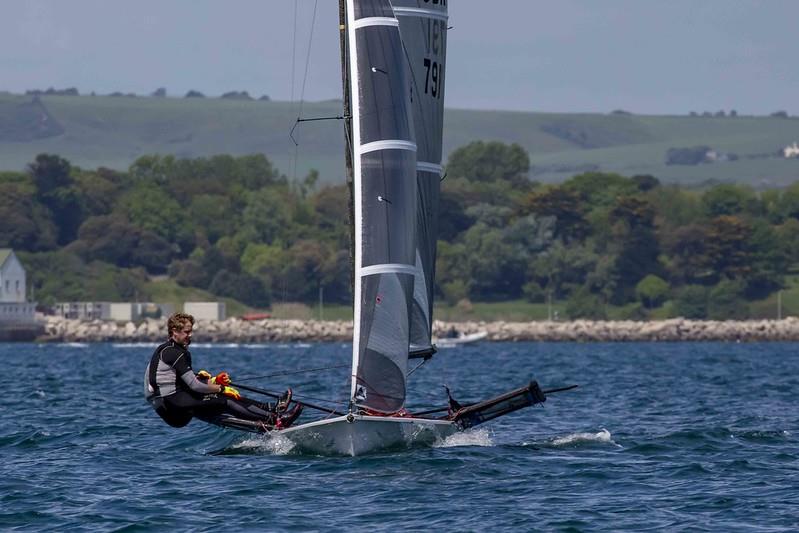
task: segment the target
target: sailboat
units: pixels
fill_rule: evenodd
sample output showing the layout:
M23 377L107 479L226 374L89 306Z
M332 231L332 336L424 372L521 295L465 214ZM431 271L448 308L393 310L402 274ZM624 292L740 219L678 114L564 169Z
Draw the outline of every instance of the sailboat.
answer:
M351 387L347 412L330 410L325 418L275 431L303 450L317 453L355 455L416 443L431 443L496 417L547 400L536 381L486 401L462 405L448 394L448 407L412 414L405 409L409 359L429 359L437 352L432 339L435 264L440 183L442 176L442 149L446 45L448 15L446 0L341 0L340 19L348 170L352 200L352 219L354 306ZM236 427L250 430L254 425L243 422Z

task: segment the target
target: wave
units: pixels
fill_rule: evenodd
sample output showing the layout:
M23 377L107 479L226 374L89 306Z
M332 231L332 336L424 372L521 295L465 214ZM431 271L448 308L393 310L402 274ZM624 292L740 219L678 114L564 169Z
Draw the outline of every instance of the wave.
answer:
M489 429L480 429L468 430L452 434L442 440L435 443L432 447L441 448L467 446L489 447L494 446Z
M594 433L588 432L583 432L575 433L553 439L550 443L554 446L566 446L577 445L585 443L608 443L618 445L612 439L611 433L606 429L602 428L599 432Z
M243 440L230 446L231 451L242 453L250 453L274 455L287 455L294 449L295 445L291 440L284 436L275 433L263 435L255 435L247 437Z

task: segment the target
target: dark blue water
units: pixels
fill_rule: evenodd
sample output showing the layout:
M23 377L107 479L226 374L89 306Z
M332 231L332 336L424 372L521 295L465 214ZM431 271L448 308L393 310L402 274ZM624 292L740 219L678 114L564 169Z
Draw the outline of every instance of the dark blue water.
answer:
M6 400L0 414L0 530L218 530L416 530L657 530L799 530L799 357L796 344L493 344L446 350L411 376L411 408L442 405L444 382L463 400L476 400L522 385L533 376L546 388L579 382L580 389L551 396L545 407L526 409L439 445L354 458L301 455L280 440L244 435L194 422L182 430L166 427L142 400L142 372L151 352L151 346L1 344L0 348ZM349 346L340 344L298 345L192 346L196 369L228 370L236 379L350 362ZM244 382L278 391L288 385L315 398L337 398L348 395L348 368Z

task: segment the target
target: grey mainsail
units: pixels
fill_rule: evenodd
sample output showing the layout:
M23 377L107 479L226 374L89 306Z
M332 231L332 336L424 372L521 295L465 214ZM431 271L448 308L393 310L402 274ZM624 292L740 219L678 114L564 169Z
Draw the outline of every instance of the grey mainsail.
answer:
M346 73L351 109L354 229L354 312L352 401L357 406L381 413L393 413L403 408L405 399L411 308L416 267L416 207L417 203L416 154L406 61L397 20L389 0L346 0L346 25L348 52Z
M415 261L416 270L411 318L411 353L424 355L431 354L436 249L437 245L439 196L442 171L442 150L447 20L448 16L446 0L392 0L395 15L400 23L400 30L407 62L410 67L410 87L415 135L417 146L417 161L416 168L418 199L416 224L417 250Z

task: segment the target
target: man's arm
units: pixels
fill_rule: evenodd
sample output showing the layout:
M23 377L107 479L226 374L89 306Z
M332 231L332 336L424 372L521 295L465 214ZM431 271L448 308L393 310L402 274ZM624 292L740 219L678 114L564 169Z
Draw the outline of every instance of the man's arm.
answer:
M207 384L202 382L197 379L189 363L185 354L181 354L175 361L172 366L176 373L192 391L202 394L216 393L221 392L222 388L220 386L213 384Z
M192 391L204 394L216 393L221 392L222 388L221 386L214 384L207 384L202 382L197 379L193 371L190 369L179 376L187 385Z

